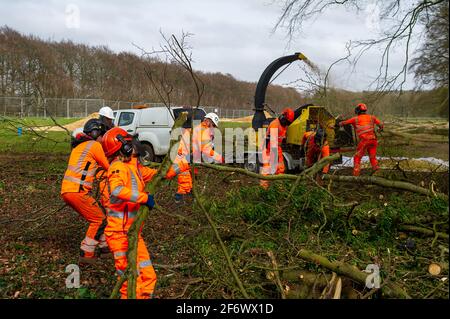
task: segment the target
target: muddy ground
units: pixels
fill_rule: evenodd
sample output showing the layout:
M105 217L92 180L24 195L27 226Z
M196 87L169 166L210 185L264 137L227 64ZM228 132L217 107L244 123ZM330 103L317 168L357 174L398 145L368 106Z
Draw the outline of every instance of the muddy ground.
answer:
M67 156L42 154L0 154L0 161L0 231L0 298L108 298L116 279L112 259L103 260L99 265L81 267L81 289L69 289L65 287L66 265L77 263L80 243L87 225L71 208L65 206L59 195L61 178L66 167ZM176 186L174 182L165 182L157 194L156 199L165 212L153 210L143 233L154 262L158 277L156 298L226 298L239 297L238 293L230 287L232 280L221 278L228 272L218 247L203 214L189 202L181 207L172 201ZM240 272L249 288L255 281L267 281L260 275L256 276L254 267L269 266L267 257L262 256L267 249L278 251L279 265L298 265L300 262L283 242L283 236L273 238L280 232L288 231L287 238L295 244L291 223L297 216L289 214L289 228L283 226L284 219L271 226L276 228L253 228L251 224L259 222L258 216L228 218L228 213L236 210L241 204L234 201L235 195L252 207L259 206L259 202L251 203L258 181L245 176L200 169L198 186L204 197L210 200L220 233L229 248ZM447 271L435 278L427 274L426 267L431 261L439 257L439 245L449 246L443 239L433 243L432 238L395 232L389 239L387 246L400 247L406 238L414 238L422 260L407 254L399 247L398 256L406 265L400 272L403 287L414 297L448 298ZM346 256L344 260L354 260L360 268L373 257L382 258L386 254L378 242L373 246L359 246L361 242L345 244L343 238L334 238L332 230L323 229L333 240L322 235L320 246L315 235L323 221L314 217L306 222L315 232L299 234L299 245L303 245L327 256ZM394 203L399 197L403 201L417 204L429 200L422 196L392 189L384 189L376 186L338 185L323 185L343 201L352 200L371 203L375 208ZM448 193L448 173L416 173L384 172L385 177L408 180L416 184L429 185L433 180L439 192ZM265 282L260 288L254 290L253 297L279 297L276 286ZM424 283L409 289L406 280L416 281L421 275ZM338 174L350 174L351 170L346 168ZM308 209L299 210L299 214L307 214ZM275 202L283 191L270 200ZM410 264L411 257L415 260L414 268ZM243 207L245 213L251 209ZM448 265L448 254L444 260ZM366 209L362 205L361 214Z

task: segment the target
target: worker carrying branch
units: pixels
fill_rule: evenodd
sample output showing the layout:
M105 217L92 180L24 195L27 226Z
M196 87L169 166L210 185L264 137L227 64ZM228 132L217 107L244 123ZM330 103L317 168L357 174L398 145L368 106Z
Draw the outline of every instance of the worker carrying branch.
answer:
M377 171L379 168L376 157L376 153L378 144L377 137L375 131L375 125L379 127L378 131L381 132L384 127L383 123L376 117L365 113L368 111L366 104L360 102L355 109L356 116L348 120L339 122L339 126L343 126L348 124L352 124L354 128L359 141L354 159L354 164L353 175L359 177L360 173L361 160L365 153L368 152L370 161L373 171Z
M310 167L321 159L330 156L330 149L326 132L320 128L316 131L309 131L304 133L301 144L303 148L306 160L306 166ZM328 173L330 167L330 163L324 167L322 171L324 174Z
M207 113L200 124L195 127L191 133L191 129L184 129L183 132L176 157L165 178L171 179L176 176L178 176L178 189L175 195L175 201L178 203L182 202L184 197L191 194L192 186L192 180L190 164L190 135L192 132L192 153L194 161L200 162L202 158L207 161L212 161L218 163L223 163L224 161L223 156L214 150L214 128L217 128L219 124L219 117L214 113Z
M102 140L102 145L106 155L111 164L108 170L107 179L109 194L109 199L106 206L107 218L107 225L105 229L105 234L108 245L114 255L116 272L119 277L123 275L127 266L128 232L136 217L141 205L145 205L151 210L155 205L153 195L144 192L145 185L156 175L157 170L146 167L140 164L137 155L137 151L132 142L132 137L123 129L117 127L107 131ZM139 275L137 279L136 294L137 299L147 299L152 298L156 282L156 274L152 265L150 256L141 233L142 227L138 233L137 256L137 267ZM121 299L127 299L127 282L120 287Z
M90 193L92 189L94 178L96 171L99 166L106 170L109 168L109 163L99 142L106 129L99 119L91 119L85 123L83 134L78 134L77 138L72 142L72 151L69 160L68 166L63 179L61 189L61 195L64 201L88 221L89 225L85 237L81 243L79 263L95 263L98 255L107 254L109 253L104 234L104 229L106 225L106 217L102 209L94 198ZM94 251L99 247L98 254Z
M260 172L263 175L273 175L282 174L285 172L285 168L282 147L283 140L286 138L286 134L287 128L294 120L295 115L293 110L289 108L285 108L279 117L272 121L267 128L266 134L260 146L262 157L262 166ZM269 181L265 180L260 180L260 184L264 189L268 189L269 185Z

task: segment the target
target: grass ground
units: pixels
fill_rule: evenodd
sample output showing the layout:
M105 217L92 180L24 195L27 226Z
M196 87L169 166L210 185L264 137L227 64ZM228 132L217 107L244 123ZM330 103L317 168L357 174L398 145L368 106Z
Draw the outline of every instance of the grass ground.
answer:
M283 284L291 288L290 297L298 297L299 282L287 276L288 270L303 270L321 274L324 269L300 259L297 253L300 248L308 249L334 260L341 260L363 269L370 263L379 263L383 279L388 277L415 298L448 298L448 269L438 276L431 276L426 269L431 262L438 262L448 266L448 254L442 254L441 247L449 248L446 240L400 231L396 225L421 218L422 226L448 233L448 202L405 192L368 185L334 184L319 189L312 181L299 186L291 199L286 198L292 184L275 182L267 193L259 189L257 180L234 174L217 172L201 168L196 180L204 203L215 221L240 277L250 295L259 298L279 298L279 293L267 269L272 267L266 251L273 250L280 268L286 268L281 273ZM69 289L65 287L66 265L77 263L79 246L87 225L72 209L63 206L59 193L69 150L62 142L55 152L54 146L44 140L35 143L32 151L26 149L34 136L24 135L27 139L23 146L0 151L0 166L9 168L0 172L0 240L2 244L0 253L0 298L108 298L115 281L113 260L107 259L95 266L81 268L81 289ZM156 200L163 208L163 212L153 211L146 224L143 233L158 275L156 296L160 298L222 298L241 297L210 227L201 211L189 202L181 206L173 203L176 181L165 181L156 195ZM416 184L428 185L433 181L441 192L448 193L448 173L415 173L392 171L382 173L389 178L406 179ZM360 203L349 216L349 208L335 206L355 199ZM12 143L13 135L0 135L0 145ZM368 292L362 287L351 283L351 290L355 294ZM393 146L387 149L398 157L398 151ZM444 149L435 150L438 157L445 154ZM417 156L428 156L429 148ZM349 174L351 170L343 170L338 174ZM356 297L348 292L343 298ZM58 137L64 138L64 133L56 132ZM411 145L411 150L420 148ZM319 297L311 293L308 297Z

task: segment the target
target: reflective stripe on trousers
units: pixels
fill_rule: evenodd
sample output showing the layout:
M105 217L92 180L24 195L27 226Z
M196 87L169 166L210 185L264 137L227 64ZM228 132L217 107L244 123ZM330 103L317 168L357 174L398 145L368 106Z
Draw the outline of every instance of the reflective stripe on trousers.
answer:
M92 183L90 182L82 181L81 179L71 176L64 176L64 180L65 180L76 183L83 185L90 186L92 186Z
M108 208L107 211L107 216L110 217L121 218L123 219L125 215L124 216L124 212L116 211ZM128 218L135 218L138 212L139 211L132 211L128 212Z

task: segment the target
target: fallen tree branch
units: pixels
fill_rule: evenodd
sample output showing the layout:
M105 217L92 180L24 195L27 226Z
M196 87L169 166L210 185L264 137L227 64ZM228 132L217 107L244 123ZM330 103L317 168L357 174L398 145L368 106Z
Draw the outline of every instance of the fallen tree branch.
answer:
M272 265L274 269L273 274L274 272L275 281L280 291L281 297L282 299L286 299L286 294L284 290L283 286L281 282L277 263L274 255L272 251L269 250L267 253L270 259L271 259Z
M439 232L435 232L434 230L422 227L410 225L405 225L403 224L398 226L398 229L404 231L414 232L423 234L427 236L432 237L437 236L435 237L440 238L448 241L449 239L449 235L445 233Z
M357 282L364 285L366 284L366 280L369 274L363 272L357 268L348 264L338 261L331 262L326 258L304 249L299 249L298 254L301 258L326 268L340 275L348 277ZM386 284L385 294L389 296L395 298L405 298L409 299L411 298L404 290L397 286L393 283L390 282Z
M225 245L222 240L215 224L208 212L200 200L199 196L195 187L194 186L192 190L197 203L207 219L215 235L224 254L227 261L228 266L243 296L248 299L249 297L234 267L229 254Z
M448 200L448 196L446 194L433 192L431 190L420 187L415 185L411 183L400 181L390 180L375 176L345 176L331 175L327 174L322 176L323 180L330 180L342 182L347 182L365 184L372 184L380 186L385 187L400 189L409 191L432 197L436 196L445 200Z
M307 176L311 176L316 174L322 170L325 166L336 160L340 158L340 154L337 153L330 156L323 158L318 162L309 168L305 170L299 175L290 174L268 175L264 175L252 172L242 168L233 167L221 165L206 163L199 163L201 166L219 171L234 172L252 177L259 179L266 180L293 180L295 181L304 179ZM303 176L300 179L299 176Z

